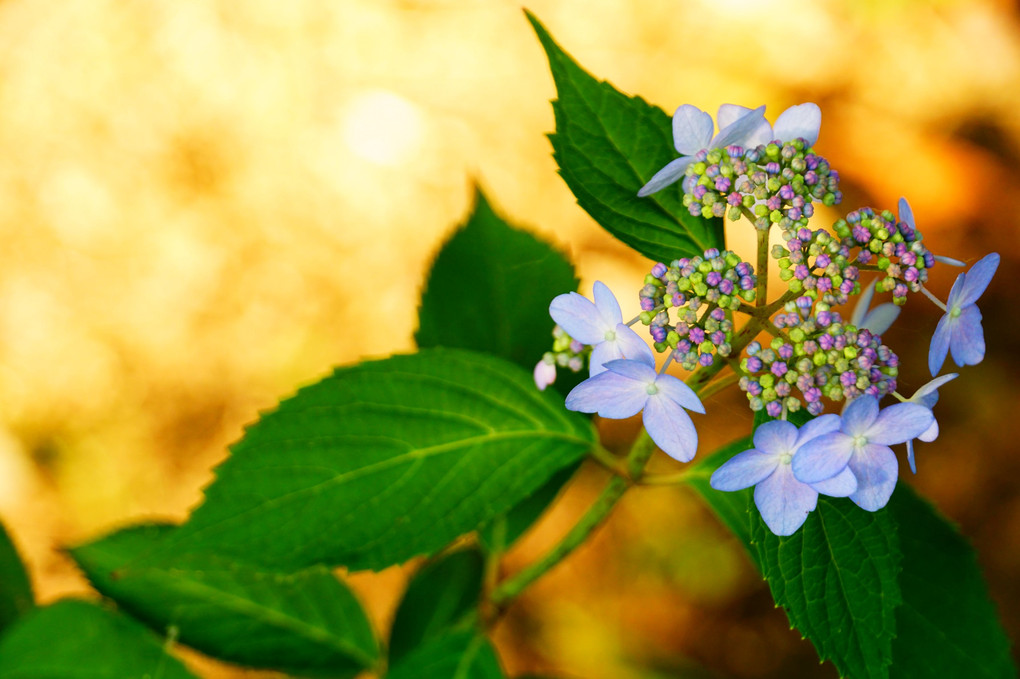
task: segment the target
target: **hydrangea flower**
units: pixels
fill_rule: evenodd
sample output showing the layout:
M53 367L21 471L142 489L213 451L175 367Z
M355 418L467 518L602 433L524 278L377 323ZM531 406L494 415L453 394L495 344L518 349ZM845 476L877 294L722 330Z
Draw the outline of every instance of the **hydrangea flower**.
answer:
M870 305L874 295L876 283L874 279L862 293L851 315L850 323L859 329L866 329L877 336L885 333L900 314L902 308L892 303L885 303L869 310Z
M949 350L958 366L974 365L983 361L985 345L981 323L982 315L975 304L990 282L1001 260L997 253L991 253L980 260L967 272L958 276L948 297L945 314L939 321L931 343L929 354L929 366L932 376L938 375Z
M759 426L753 436L754 448L742 452L732 458L713 473L709 484L717 490L734 491L755 485L754 499L764 521L774 534L784 536L793 534L805 521L809 513L815 509L819 492L832 496L843 497L851 495L857 488L857 480L848 468L833 477L815 484L804 484L794 476L791 463L804 445L822 435L832 433L839 429L840 417L830 414L813 419L799 429L787 421L778 420L767 422Z
M895 487L898 475L898 464L890 445L903 443L924 433L933 423L934 417L930 409L915 403L898 403L880 411L877 397L864 395L849 403L841 417L839 431L823 435L804 444L792 462L794 476L803 483L814 484L835 477L848 467L857 480L857 489L849 497L866 511L876 511L886 505Z
M615 359L629 358L655 362L651 350L642 338L622 321L622 311L613 293L600 281L595 281L593 288L594 303L576 292L560 295L552 300L549 311L552 317L571 337L584 344L593 346L590 362L590 376L594 377L605 370L604 364Z
M638 192L639 197L648 196L675 182L684 176L687 166L694 162L694 156L700 151L736 145L747 147L769 142L771 129L763 114L765 106L752 110L740 106L725 104L718 109L719 131L713 138L714 125L711 116L692 105L684 104L677 109L672 120L674 144L681 157L670 162L655 174Z
M603 372L582 382L569 393L566 399L566 407L571 410L589 413L597 413L604 418L625 419L643 411L643 426L657 446L672 457L682 462L689 462L696 453L698 437L693 423L685 408L704 415L705 409L697 395L681 379L665 374L658 374L654 367L654 359L649 352L647 360L618 359L607 362Z
M776 120L775 125L770 126L767 141L775 141L786 142L801 138L808 142L809 146L813 146L817 141L819 134L821 122L821 110L816 104L809 102L792 106L783 111ZM720 108L719 115L720 128L739 116L747 114L753 110L741 106L729 104ZM723 107L726 109L724 117Z
M938 399L937 389L958 376L955 372L935 378L928 382L915 392L906 402L916 403L932 410ZM937 439L939 432L937 421L933 418L931 426L916 437L919 441L932 442ZM913 444L913 439L906 441L908 456L908 462L912 472L916 474L916 468Z
M911 230L916 232L916 226L914 216L911 208L907 200L903 197L901 197L898 204L899 221L907 224ZM939 262L953 266L962 267L965 263L957 259L944 256L933 255L934 259Z

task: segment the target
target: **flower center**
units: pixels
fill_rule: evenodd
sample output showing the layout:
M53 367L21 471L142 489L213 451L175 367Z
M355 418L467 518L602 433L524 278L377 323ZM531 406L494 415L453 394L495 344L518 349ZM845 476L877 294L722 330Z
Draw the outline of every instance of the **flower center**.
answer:
M604 338L607 341L614 341L616 338L615 328L605 331Z
M865 447L868 442L867 438L863 435L857 435L853 437L853 443L854 447L859 449Z
M779 456L779 461L781 465L787 465L791 464L793 455L789 453L784 453Z
M961 315L962 309L958 306L954 306L949 310L949 314L951 318L956 318Z
M654 395L658 393L658 387L653 383L649 383L646 388L646 392L649 396Z

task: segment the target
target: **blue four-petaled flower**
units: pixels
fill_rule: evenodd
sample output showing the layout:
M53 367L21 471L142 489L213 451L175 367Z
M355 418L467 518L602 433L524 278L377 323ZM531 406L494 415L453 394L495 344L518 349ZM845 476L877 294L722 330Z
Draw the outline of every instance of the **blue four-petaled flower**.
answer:
M957 366L974 365L982 361L985 353L985 344L981 322L982 316L975 303L988 286L998 266L1001 257L996 253L991 253L980 260L967 272L958 276L950 292L946 305L946 312L939 322L931 342L929 354L929 370L934 377L941 369L947 355L950 351Z

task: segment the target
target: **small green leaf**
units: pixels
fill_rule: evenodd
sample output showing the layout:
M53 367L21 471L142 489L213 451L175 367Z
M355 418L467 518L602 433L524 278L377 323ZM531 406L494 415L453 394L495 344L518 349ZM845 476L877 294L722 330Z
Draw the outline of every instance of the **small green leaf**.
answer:
M486 550L500 552L505 551L531 527L554 501L579 467L578 463L559 470L542 486L531 495L514 507L510 511L479 528L479 541Z
M419 326L415 338L420 348L441 346L476 350L499 356L530 370L551 347L553 322L548 311L550 302L555 296L576 290L578 283L571 265L562 254L547 243L509 224L495 213L480 190L476 190L474 210L469 219L443 247L433 263L419 307Z
M24 565L17 551L4 526L0 523L0 631L4 630L17 619L32 610L34 603L34 599L30 580Z
M899 525L903 564L900 580L904 602L896 611L897 636L893 644L893 661L890 676L896 679L932 679L946 677L966 677L970 679L1009 679L1017 677L1017 671L1010 654L1010 643L1000 623L995 608L990 599L973 551L956 529L910 487L901 483L891 498L888 508Z
M392 665L418 647L474 620L477 612L482 589L485 559L478 548L468 548L445 554L426 564L412 578L396 612L390 638L389 656Z
M795 534L779 538L769 530L756 511L752 511L751 534L758 553L758 561L776 603L785 609L792 625L814 644L821 658L832 660L843 677L868 679L888 677L892 654L892 642L896 633L895 609L902 602L898 578L901 557L896 524L888 511L866 512L846 499L820 496L817 508Z
M0 639L0 679L195 679L177 659L167 654L158 638L138 622L91 603L79 600L66 599L50 605L38 608L11 627Z
M509 509L535 491L558 470L579 460L594 443L594 431L588 419L564 409L563 398L552 392L538 392L529 373L496 357L466 351L437 348L343 368L285 401L250 428L217 471L217 479L206 490L206 500L166 543L164 550L219 553L279 570L295 570L318 564L377 570L421 554L430 554Z
M119 606L158 631L176 627L180 641L214 657L245 666L275 669L295 675L311 677L352 677L376 663L379 651L369 623L353 593L330 572L321 566L290 575L273 573L213 555L178 553L163 565L134 566L137 559L168 538L176 528L165 525L146 525L129 528L69 551L97 590L117 602Z
M415 649L392 667L386 679L422 679L426 677L449 679L502 679L504 675L500 667L497 655L488 639L473 632L456 632L439 637L428 643Z
M688 483L716 513L724 524L730 529L755 559L757 553L751 543L749 507L753 490L749 489L733 492L718 491L710 486L711 474L735 455L754 446L749 438L742 438L724 446L690 468L687 473Z
M559 98L553 102L557 130L550 137L561 175L581 206L604 228L617 238L651 259L664 262L700 254L708 248L725 246L722 219L706 219L692 216L682 202L682 194L678 183L645 198L637 198L637 191L660 169L679 155L674 150L671 117L638 97L628 97L608 83L596 80L556 43L545 28L531 13L527 13L547 55Z

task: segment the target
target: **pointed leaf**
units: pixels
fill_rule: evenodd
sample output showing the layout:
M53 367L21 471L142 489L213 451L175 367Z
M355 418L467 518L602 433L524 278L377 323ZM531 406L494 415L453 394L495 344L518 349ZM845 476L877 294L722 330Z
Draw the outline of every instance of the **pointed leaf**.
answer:
M411 580L396 612L392 628L389 647L390 664L397 663L416 648L474 620L482 591L485 558L478 548L469 548L446 554L424 565Z
M0 631L4 630L17 619L32 610L34 604L34 600L31 583L24 565L17 551L4 526L0 523Z
M594 442L593 428L586 418L565 410L562 398L551 392L538 392L528 372L495 357L461 350L435 349L346 367L289 398L251 427L218 470L216 481L206 489L206 500L166 543L164 551L214 552L274 568L294 570L317 564L375 570L404 561L413 556L432 553L526 498L560 469L580 459Z
M577 463L559 470L544 484L531 495L511 509L510 511L479 528L478 536L480 542L485 549L492 552L502 552L514 544L544 513L555 500L581 464Z
M196 679L177 659L167 654L159 638L136 621L86 601L66 599L51 605L39 608L20 620L0 638L0 676L4 679L155 679Z
M578 283L571 265L561 253L547 243L509 224L494 212L483 194L477 189L474 210L466 223L444 245L433 263L419 307L419 327L415 336L419 348L442 346L477 350L497 355L530 370L551 347L553 322L549 315L549 303L556 295L576 290Z
M427 677L458 679L501 679L505 676L500 667L497 655L488 639L474 632L457 632L440 637L416 649L393 666L387 675L387 679L420 679Z
M1000 624L996 610L990 599L972 548L948 521L908 486L902 483L891 499L888 508L899 525L903 564L900 580L904 602L896 611L897 636L893 644L893 662L890 674L894 679L926 679L932 677L965 677L979 679L1009 679L1017 677L1017 670L1011 657L1009 640Z
M163 565L135 567L135 561L171 535L175 528L167 525L146 525L129 528L69 551L97 590L157 631L176 627L180 641L216 658L246 666L275 669L290 674L309 677L352 677L375 664L379 651L368 621L353 593L329 571L321 566L290 575L273 573L218 556L180 553Z
M581 206L604 228L617 238L651 259L664 262L700 254L707 248L724 246L722 220L693 217L683 205L679 182L645 198L637 198L637 192L659 170L679 156L675 149L670 115L638 98L625 95L608 83L596 80L556 43L542 24L528 12L529 18L545 50L556 86L558 99L553 102L557 130L550 137L561 175Z

